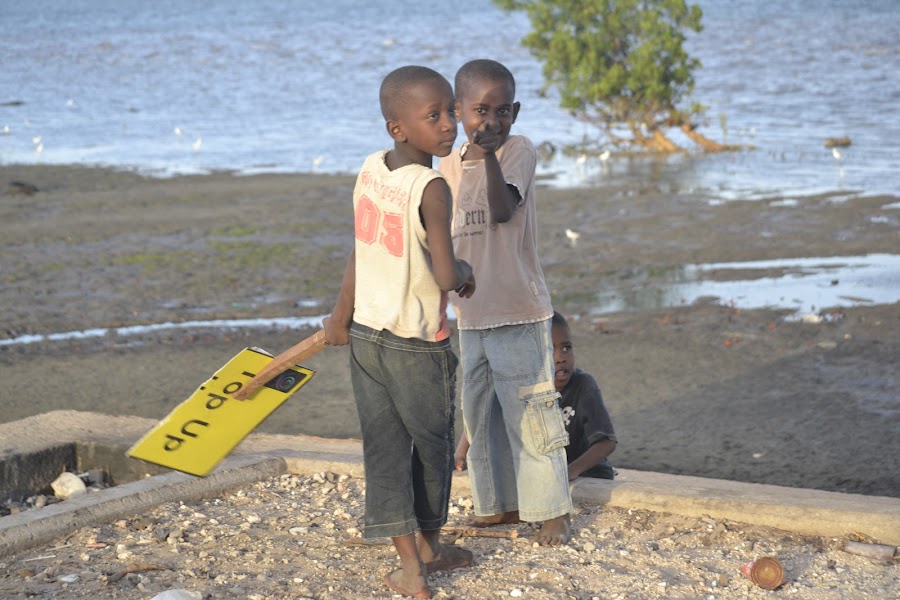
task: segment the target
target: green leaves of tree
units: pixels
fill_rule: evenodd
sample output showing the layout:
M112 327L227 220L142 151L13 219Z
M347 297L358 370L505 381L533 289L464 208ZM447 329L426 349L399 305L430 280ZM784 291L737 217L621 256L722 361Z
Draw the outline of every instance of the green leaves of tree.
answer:
M690 121L691 110L699 107L679 108L693 91L694 81L692 74L701 64L687 55L683 47L686 31L701 32L701 9L682 0L494 0L497 5L507 10L522 10L528 15L533 29L523 39L522 43L543 65L545 88L554 87L559 91L561 106L573 112L578 117L592 122L608 130L616 124L625 124L637 134L643 128L654 130L664 125L679 125Z

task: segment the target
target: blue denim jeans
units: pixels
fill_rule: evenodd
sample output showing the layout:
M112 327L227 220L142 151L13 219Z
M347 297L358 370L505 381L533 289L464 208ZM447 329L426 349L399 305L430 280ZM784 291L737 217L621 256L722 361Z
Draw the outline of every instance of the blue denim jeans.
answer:
M354 322L351 328L351 377L362 432L366 488L364 538L396 537L422 530L438 530L446 523L452 475L454 446L455 375L458 362L449 341L435 342L398 337L387 331L377 331Z
M467 459L475 512L478 517L518 510L522 521L543 521L569 513L572 509L565 449L568 439L554 384L550 320L536 323L506 326L492 329L460 331L460 350L463 368L462 406L465 429L470 442Z

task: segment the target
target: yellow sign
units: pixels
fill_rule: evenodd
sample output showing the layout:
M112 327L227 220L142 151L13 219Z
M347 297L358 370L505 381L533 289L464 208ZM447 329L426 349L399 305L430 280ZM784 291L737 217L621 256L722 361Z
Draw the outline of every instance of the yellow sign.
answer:
M247 400L239 401L230 397L272 360L272 356L257 348L245 348L225 365L125 453L128 456L194 475L205 476L241 442L246 436L315 374L312 370L299 366L288 369L264 385Z

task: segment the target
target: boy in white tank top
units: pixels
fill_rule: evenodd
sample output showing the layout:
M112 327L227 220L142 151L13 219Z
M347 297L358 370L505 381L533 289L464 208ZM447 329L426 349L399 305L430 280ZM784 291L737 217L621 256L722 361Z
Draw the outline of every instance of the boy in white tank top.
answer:
M452 471L456 357L451 348L446 317L447 293L455 289L460 297L471 297L476 287L470 264L455 257L450 236L451 192L440 174L431 168L433 156L446 156L452 149L457 130L451 85L439 74L425 67L409 66L392 71L382 82L380 98L388 132L394 141L394 148L369 155L358 176L354 194L355 247L349 258L336 305L324 324L328 345L350 345L351 377L362 431L366 485L365 537L391 537L402 567L385 578L385 583L396 593L417 598L431 598L426 573L470 566L473 554L461 548L440 544L439 533L447 518Z

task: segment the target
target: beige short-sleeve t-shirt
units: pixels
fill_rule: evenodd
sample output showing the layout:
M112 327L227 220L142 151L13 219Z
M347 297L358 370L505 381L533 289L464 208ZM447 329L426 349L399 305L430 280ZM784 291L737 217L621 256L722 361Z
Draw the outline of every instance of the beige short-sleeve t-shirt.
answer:
M467 144L440 160L438 168L448 182L453 195L452 237L456 257L466 260L473 268L477 287L474 295L468 299L450 295L460 329L481 329L546 320L552 316L552 306L538 256L535 186L536 152L530 140L523 136L511 136L496 153L506 182L518 189L521 198L520 203L512 218L507 223L492 223L487 200L487 180L483 160L463 160Z

